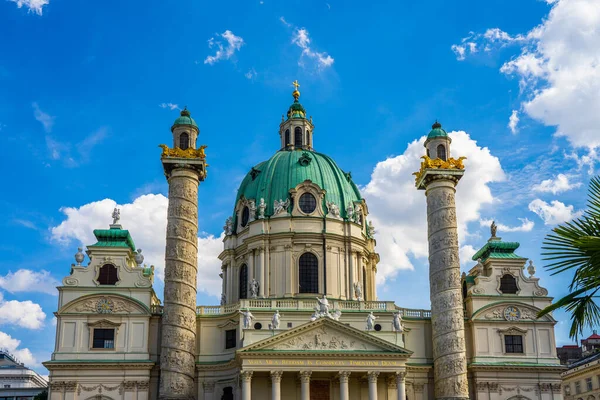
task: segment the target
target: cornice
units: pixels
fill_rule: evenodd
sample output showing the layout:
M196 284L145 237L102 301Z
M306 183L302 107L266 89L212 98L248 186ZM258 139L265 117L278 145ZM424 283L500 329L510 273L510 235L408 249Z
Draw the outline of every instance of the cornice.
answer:
M155 366L155 362L148 360L141 361L127 360L122 361L118 360L67 360L63 361L49 361L41 363L49 370L54 370L61 369L65 370L74 369L80 369L84 368L89 369L145 369L150 370Z

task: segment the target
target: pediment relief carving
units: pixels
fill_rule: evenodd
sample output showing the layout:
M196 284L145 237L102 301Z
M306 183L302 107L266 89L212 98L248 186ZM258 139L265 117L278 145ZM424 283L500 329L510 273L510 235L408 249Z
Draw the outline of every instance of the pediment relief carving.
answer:
M382 348L366 341L360 340L342 332L328 327L322 326L318 328L290 338L282 342L269 346L271 350L338 350L342 351L347 350L382 351Z
M120 296L110 295L94 295L74 300L61 309L58 313L80 313L103 314L146 314L149 312L134 301Z
M540 310L534 307L521 304L502 304L478 311L473 318L475 320L487 320L508 321L515 322L520 321L524 322L531 321L542 321L547 322L552 321L547 315L541 318L537 318L537 314Z

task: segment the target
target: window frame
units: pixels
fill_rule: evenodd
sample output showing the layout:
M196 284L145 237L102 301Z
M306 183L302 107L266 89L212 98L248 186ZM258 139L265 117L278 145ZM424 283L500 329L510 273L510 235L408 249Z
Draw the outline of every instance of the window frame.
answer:
M319 267L319 259L313 252L303 252L298 258L298 294L319 294L320 290ZM304 259L308 263L303 265L302 264ZM307 290L303 288L307 286ZM303 279L305 280L303 286Z
M243 228L247 227L250 221L250 210L248 206L247 205L243 207L240 214L240 224L242 228Z
M228 329L230 330L225 330L225 341L224 346L225 350L233 349L237 348L237 329ZM229 335L233 335L233 337L229 337Z
M96 350L99 349L105 350L110 349L115 349L116 328L93 328L92 337L92 348ZM112 336L112 340L105 337L100 338L96 338L96 334L101 332L106 336L107 333L113 333L107 336ZM96 344L97 340L98 342L102 341L103 345L102 347L98 346L97 348ZM112 347L107 347L107 342L112 342Z
M90 351L117 351L118 337L119 329L122 323L113 322L109 320L104 319L97 321L93 322L89 322L87 325L89 329L89 343L88 347ZM93 347L94 343L94 333L96 329L110 329L114 330L113 348L99 348Z
M294 146L297 147L302 147L303 145L303 132L302 127L298 126L297 125L294 129ZM298 142L299 140L299 144Z
M511 271L505 270L502 274L497 276L497 292L501 294L502 295L509 295L507 296L514 295L512 296L517 295L520 293L521 289L519 285L519 280L517 276ZM516 289L515 293L506 293L502 290L502 286L503 284L502 279L507 276L513 277Z
M248 267L246 263L243 263L240 267L238 273L238 298L241 299L248 299ZM244 293L244 297L242 297L242 293Z
M96 274L94 279L94 283L98 286L117 286L119 285L121 281L120 274L120 270L118 266L113 263L109 262L103 262L103 263L96 266ZM114 268L115 272L116 279L114 283L102 283L100 280L103 268L108 266Z
M447 155L447 150L445 145L444 144L440 144L436 146L436 154L437 158L443 160L443 161L447 161L448 156ZM442 154L440 154L440 149L442 149ZM443 157L439 156L442 155L443 155Z
M581 382L579 380L574 382L575 386L575 394L581 394Z
M516 326L513 326L506 329L499 329L498 332L500 336L502 352L506 356L527 355L526 339L527 331ZM508 353L506 350L505 340L505 336L520 336L522 337L521 341L522 353Z
M318 202L316 197L313 193L309 191L305 191L305 192L301 194L298 200L298 207L300 211L304 214L308 215L312 214L316 211L318 206ZM309 202L314 202L314 207L310 210L305 210L301 207L303 207L303 199L308 199L310 195L311 200ZM305 205L307 203L305 202L304 202Z
M182 132L179 136L179 148L182 150L187 150L189 147L190 149L190 135L186 132ZM186 141L185 146L186 147L182 146L182 141L185 137Z
M287 148L291 143L291 137L289 128L285 130L284 135L284 148Z
M523 337L523 335L520 335L511 334L507 335L504 335L503 339L504 343L504 350L505 354L524 354ZM519 343L512 342L518 338ZM510 346L513 351L509 351L509 346ZM511 343L507 343L510 338ZM520 351L517 351L518 348L520 348Z

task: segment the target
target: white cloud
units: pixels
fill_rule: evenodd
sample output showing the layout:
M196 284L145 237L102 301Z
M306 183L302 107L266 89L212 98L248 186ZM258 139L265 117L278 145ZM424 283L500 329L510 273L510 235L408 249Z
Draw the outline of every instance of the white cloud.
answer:
M168 108L171 110L179 109L179 108L178 104L170 103L171 102L167 103L163 103L159 104L159 108L160 107L164 109Z
M292 36L292 42L302 49L301 57L298 63L301 66L305 66L304 59L308 58L316 62L317 68L320 69L326 68L332 66L334 62L333 58L325 52L317 52L310 47L311 39L310 39L308 30L304 28L296 28Z
M497 221L495 221L497 228L499 232L530 232L534 227L534 222L526 218L517 218L521 221L521 225L512 227L501 223ZM480 226L490 226L494 220L490 219L480 219Z
M582 211L574 212L574 205L567 205L557 200L553 200L550 204L540 199L534 199L528 206L529 210L535 213L544 221L545 225L554 225L569 221L582 215Z
M0 293L0 325L6 325L8 324L30 329L38 329L42 327L46 316L39 305L28 300L26 301L20 301L12 300L8 301L3 299L2 293Z
M41 110L37 102L33 102L32 105L34 111L34 115L35 119L41 123L47 133L51 132L52 128L54 124L55 117L50 115L47 113Z
M256 78L257 74L256 70L254 68L250 68L247 73L244 74L244 75L247 79L252 80L255 78Z
M132 203L117 205L114 200L106 199L82 205L78 208L70 207L61 207L61 211L67 218L59 225L51 228L51 234L53 239L65 245L75 241L83 246L92 244L96 241L92 230L108 226L111 221L112 210L117 206L121 211L121 223L125 229L129 230L137 246L142 249L145 256L145 262L156 267L157 279L164 280L164 258L168 200L164 195L147 194L137 197ZM204 234L198 240L198 290L220 298L221 282L219 277L221 261L216 257L223 250L222 237Z
M43 12L43 6L49 4L49 0L8 0L17 4L17 7L20 8L24 6L28 8L28 12L32 12L36 14L41 16Z
M21 341L15 338L4 332L0 331L0 347L7 350L11 354L19 361L30 367L38 366L39 363L32 354L28 348L19 348Z
M572 146L586 148L590 151L600 146L600 135L597 130L600 124L600 78L600 28L600 3L596 0L556 0L547 2L551 7L548 16L526 34L511 36L498 31L492 34L471 34L465 41L491 47L515 44L520 50L520 54L507 62L501 67L501 72L518 78L524 99L521 106L523 111L533 118L548 126L556 127L555 135L565 137ZM459 59L465 58L467 50L458 51L453 48ZM592 162L597 162L598 158L594 152Z
M465 265L469 265L473 263L472 259L473 255L478 251L471 245L464 245L459 248L459 257L461 264Z
M380 283L394 276L401 269L414 269L410 257L426 258L428 254L426 220L426 203L424 192L415 188L414 178L411 174L420 168L420 157L425 154L424 137L416 141L411 142L403 154L378 163L371 176L371 181L361 190L371 210L370 216L377 230L377 249L381 256L377 277ZM476 141L463 131L449 133L452 139L452 153L455 157L466 156L466 171L457 188L457 213L459 228L459 239L462 243L468 235L466 227L468 222L479 220L482 205L492 203L493 197L488 183L502 181L505 177L498 158L492 155L488 148L478 146Z
M512 133L515 134L519 131L517 126L520 120L518 114L518 110L513 110L511 116L509 117L509 121L508 126Z
M553 194L557 194L581 187L582 183L578 182L573 183L569 182L569 176L562 174L558 174L554 179L550 179L544 180L539 184L533 186L532 189L533 191L542 192L549 192Z
M288 27L292 27L292 24L287 22L283 16L282 16L279 18L282 23Z
M39 271L34 271L26 269L20 269L15 272L9 272L5 275L0 277L0 287L10 293L25 292L39 292L54 295L58 295L56 288L59 284L59 282L51 276L49 272L44 270Z
M230 31L230 30L226 30L223 34L216 34L217 37L221 36L220 37L226 40L227 44L225 47L222 42L213 38L208 39L209 48L217 47L216 55L212 56L207 56L205 60L204 59L204 64L209 64L211 65L221 60L228 60L233 56L235 52L239 50L244 43L243 38L235 35Z

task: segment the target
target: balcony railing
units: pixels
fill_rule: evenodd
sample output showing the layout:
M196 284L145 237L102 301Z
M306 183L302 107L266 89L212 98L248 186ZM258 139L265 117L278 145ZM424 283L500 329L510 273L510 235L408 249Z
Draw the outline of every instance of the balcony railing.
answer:
M277 310L284 311L288 310L311 311L318 306L316 299L242 299L239 302L220 306L197 306L196 311L198 316L209 316L224 315L234 313L240 310L248 308L254 311L273 311ZM395 306L394 302L386 301L356 301L330 300L330 310L340 309L343 312L362 311L385 312L400 311L403 318L423 319L427 319L431 318L431 310L412 309L400 308ZM151 309L152 314L160 315L163 311L163 305L153 305Z

